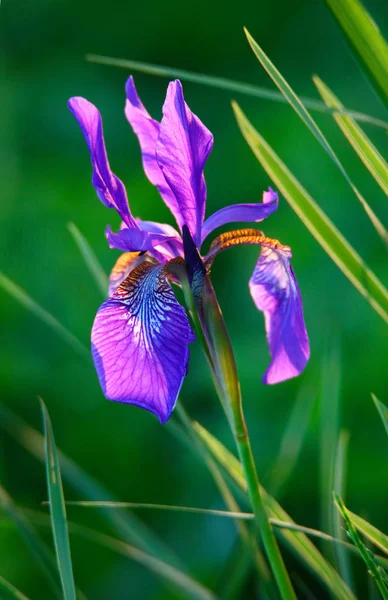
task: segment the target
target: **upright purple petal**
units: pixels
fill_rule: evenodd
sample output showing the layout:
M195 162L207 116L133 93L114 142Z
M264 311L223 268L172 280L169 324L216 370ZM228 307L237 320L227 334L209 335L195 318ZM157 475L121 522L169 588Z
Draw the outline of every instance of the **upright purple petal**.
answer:
M175 405L184 378L187 372L189 353L188 344L194 340L194 335L184 310L177 302L169 284L163 273L163 267L145 262L133 270L108 301L102 304L96 316L92 332L92 345L93 357L101 386L105 396L111 400L137 405L156 414L162 423L168 420Z
M111 171L105 146L103 132L101 115L96 107L91 103L85 99L80 97L74 97L69 100L68 105L70 110L77 120L89 148L91 161L93 169L92 183L101 202L110 208L115 208L125 223L129 226L138 227L130 212L125 188L120 179Z
M273 212L277 210L278 206L278 194L269 187L267 192L263 192L263 199L262 203L250 204L238 204L228 206L219 210L209 217L204 223L202 227L202 243L209 234L217 228L223 225L233 222L259 222L265 219Z
M177 200L167 183L156 159L156 145L159 134L160 124L151 117L138 96L132 75L127 81L126 86L126 94L127 98L125 108L125 114L134 132L138 138L141 150L143 166L146 175L151 183L156 186L162 198L174 216L179 226L183 226L184 221L178 205Z
M249 284L252 297L257 307L264 312L266 332L272 358L271 362L263 377L263 383L272 384L297 376L303 371L310 356L309 342L304 320L302 302L298 285L292 268L290 264L291 252L289 248L281 245L277 247L263 246L259 259Z
M203 172L204 166L213 146L213 135L191 111L184 100L181 83L177 80L169 84L163 110L163 116L156 148L157 161L164 175L165 179L176 198L180 213L182 217L181 227L186 224L197 246L200 245L202 224L204 219L206 202L206 186Z

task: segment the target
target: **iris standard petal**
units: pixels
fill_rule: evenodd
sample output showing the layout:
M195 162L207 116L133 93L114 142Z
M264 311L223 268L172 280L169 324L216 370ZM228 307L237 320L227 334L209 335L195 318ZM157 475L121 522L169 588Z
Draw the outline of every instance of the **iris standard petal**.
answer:
M177 80L169 84L163 110L163 116L160 126L160 132L156 147L156 153L157 161L164 175L165 179L176 198L182 220L179 224L182 228L186 224L197 246L201 243L201 229L205 213L206 197L206 185L203 172L204 166L213 146L213 135L191 111L184 100L181 83Z
M123 228L117 233L112 232L111 228L107 226L105 233L108 241L111 248L115 248L127 252L144 252L152 250L156 246L169 241L171 237L165 234L153 233L131 227L127 227Z
M162 198L174 216L181 228L183 224L183 217L180 212L176 198L167 183L156 159L156 145L159 134L160 127L159 122L153 119L143 105L137 93L132 75L127 81L126 86L126 94L127 98L125 108L125 114L135 134L138 138L141 150L143 167L146 175L151 183L156 186Z
M183 380L187 372L189 353L188 344L194 341L194 335L184 310L178 303L164 274L162 266L144 262L133 270L108 301L103 303L97 313L92 330L92 352L100 383L105 396L111 400L137 405L156 414L163 424L169 418L176 402Z
M238 204L228 206L219 210L209 217L204 223L202 227L202 243L208 235L217 228L228 223L235 222L259 222L265 219L273 212L277 210L278 206L278 194L269 187L267 192L263 192L263 198L262 203L250 204Z
M70 110L77 120L89 148L91 161L93 169L92 182L99 198L107 207L116 209L125 223L129 226L138 227L129 210L128 202L125 187L119 178L111 171L104 142L102 123L101 115L96 107L91 103L85 99L80 97L74 97L69 100L68 105Z
M263 246L256 267L249 283L250 291L257 308L264 312L266 332L272 359L268 368L263 377L263 383L272 384L297 376L303 371L310 356L309 342L304 320L302 301L298 285L292 268L290 264L291 252L289 248L280 245L277 247Z
M183 243L180 235L170 224L163 224L151 221L143 221L139 219L136 219L138 226L143 230L154 233L164 234L169 237L169 241L158 246L158 250L164 255L167 260L181 256L183 257Z

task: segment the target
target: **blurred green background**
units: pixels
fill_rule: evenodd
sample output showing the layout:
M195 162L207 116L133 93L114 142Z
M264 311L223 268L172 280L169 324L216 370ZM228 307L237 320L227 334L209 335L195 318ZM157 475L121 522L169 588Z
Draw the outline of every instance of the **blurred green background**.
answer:
M223 2L198 0L194 5L173 1L138 3L115 0L109 3L71 0L4 1L1 7L0 150L1 198L0 270L16 281L88 346L91 323L102 299L66 227L72 220L87 238L108 273L119 253L108 248L103 231L107 224L117 227L119 218L99 202L90 183L91 171L87 150L79 130L66 105L68 97L81 94L101 108L111 166L126 184L132 213L140 218L172 223L172 217L143 173L137 141L123 115L125 71L85 62L86 52L158 63L273 87L247 44L241 27L246 26L299 94L318 98L310 76L316 72L347 106L387 120L384 109L354 61L330 13L321 0ZM311 362L302 378L268 388L259 382L269 360L262 317L253 306L247 286L258 253L256 248L238 248L217 258L213 271L213 279L236 352L246 412L259 472L268 485L282 438L300 387L305 384L316 401L313 417L296 467L282 494L282 504L298 523L320 528L320 464L323 456L330 456L333 446L321 447L320 400L322 393L322 364L325 354L340 346L341 403L339 424L350 431L346 501L352 510L367 517L380 529L387 523L386 436L369 394L373 392L386 403L387 326L347 281L283 200L277 213L262 225L266 233L293 247L293 265L301 287L312 352ZM223 504L205 467L150 414L133 407L108 402L103 398L94 370L40 321L1 290L0 400L40 431L42 422L36 395L43 396L50 413L58 446L122 500L220 508ZM288 105L235 95L247 115L377 274L387 283L387 254L347 183ZM258 201L270 182L240 135L230 107L230 93L184 83L185 97L191 108L214 133L215 145L206 168L209 214L229 203ZM149 512L138 513L206 585L215 586L221 580L236 537L234 523L210 517ZM136 598L158 600L177 597L138 564L75 537L71 539L76 582L91 600ZM40 502L47 497L44 467L0 429L0 481L19 505L40 510ZM232 438L212 386L199 343L191 347L190 371L182 389L181 401L191 414L233 450ZM0 573L32 598L46 599L53 597L45 579L14 528L2 519L0 529ZM360 190L383 221L388 224L388 203L329 116L318 114L317 120ZM154 118L160 118L167 80L134 74L139 94ZM69 507L68 519L107 530L93 509ZM387 4L381 0L368 0L367 7L387 36ZM318 598L329 597L286 551L290 571L303 577ZM364 129L383 154L387 149L386 133L367 125ZM326 378L325 402L334 402L330 379ZM241 598L254 597L254 586L248 584ZM80 498L65 484L67 499ZM51 545L51 534L42 534Z

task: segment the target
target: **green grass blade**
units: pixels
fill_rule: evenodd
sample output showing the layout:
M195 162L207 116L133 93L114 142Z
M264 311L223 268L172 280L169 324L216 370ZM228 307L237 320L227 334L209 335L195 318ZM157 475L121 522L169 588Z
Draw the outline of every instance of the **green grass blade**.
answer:
M352 515L348 511L340 497L336 494L334 494L334 499L338 509L344 520L347 530L349 536L357 548L366 565L368 572L373 578L384 600L388 600L388 577L386 573L378 563L371 551L366 547L358 533L353 521Z
M365 210L373 225L385 244L388 244L388 233L384 226L353 183L342 164L319 128L301 101L281 74L245 28L246 36L253 51L263 67L267 72L291 106L321 145L336 165L348 183Z
M381 418L384 426L387 433L388 435L388 408L380 401L377 398L374 394L372 394L372 398L378 411Z
M106 299L108 294L108 278L90 245L86 239L74 223L69 223L68 226L69 231L74 240L89 271L104 299Z
M283 528L278 531L281 537L295 554L306 564L327 587L337 600L356 600L355 597L335 570L324 558L304 533ZM193 424L196 431L208 448L210 452L242 489L246 492L246 484L240 462L220 442L198 423ZM291 518L274 499L262 488L261 489L271 519L296 525Z
M349 432L345 430L341 430L338 439L334 462L334 491L341 497L345 497L346 487L347 465L347 455L350 436ZM338 571L351 589L353 586L353 579L349 557L347 552L343 545L339 545L335 547L336 555L336 560L338 567ZM344 533L338 512L337 510L333 520L333 535L344 542Z
M65 600L76 600L76 595L72 564L66 513L59 462L51 421L46 407L42 399L40 401L44 425L45 439L46 471L48 492L50 503L50 508L52 528L54 542L58 566Z
M88 54L86 58L89 62L121 68L131 71L139 72L155 76L171 78L194 83L226 91L278 102L285 104L287 101L281 93L265 88L242 82L216 76L197 73L179 69L142 62L96 55L92 54ZM360 112L346 109L341 113L358 121L365 122L387 130L388 128L388 123ZM333 114L333 110L329 108L322 102L304 97L300 97L306 107L312 110L329 114Z
M298 459L303 443L305 437L307 433L316 399L310 387L302 386L298 394L281 441L279 453L271 472L270 482L268 486L272 495L278 498L280 493L284 488L291 476Z
M348 510L347 511L355 527L376 546L388 555L388 536L383 533L371 524L354 513Z
M26 596L0 575L0 597L4 600L28 600L27 596Z
M51 328L80 355L90 361L90 352L78 338L68 331L56 318L43 308L34 300L19 286L3 274L0 272L0 287L5 291L13 298L38 318Z
M355 52L383 100L387 103L388 97L388 46L380 31L375 23L362 4L359 0L325 0L328 5Z
M368 301L385 322L388 323L388 291L377 278L326 215L262 137L254 128L237 104L233 102L233 109L242 134L255 155L269 176L302 221L335 263L356 288Z
M357 154L383 191L388 195L388 164L373 144L359 126L352 118L341 115L334 112L333 117ZM338 110L342 110L343 106L338 99L319 77L314 76L313 80L322 98L327 105Z
M120 536L131 544L134 544L146 552L158 556L163 556L165 561L170 563L181 570L185 570L183 563L168 546L161 541L142 521L133 514L129 512L110 511L105 509L101 509L101 514L110 527ZM41 433L28 425L0 402L0 426L29 452L41 462L45 463L45 458L43 446L44 438ZM62 476L82 497L98 500L104 499L115 501L113 495L91 476L83 471L78 465L58 449L59 460Z

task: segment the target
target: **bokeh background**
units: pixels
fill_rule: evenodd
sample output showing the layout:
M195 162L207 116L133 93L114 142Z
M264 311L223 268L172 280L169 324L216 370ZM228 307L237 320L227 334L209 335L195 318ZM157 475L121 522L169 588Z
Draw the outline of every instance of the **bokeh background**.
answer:
M101 297L66 227L73 221L86 237L108 273L118 254L108 248L104 235L105 225L118 226L118 217L99 203L90 182L91 172L86 146L65 102L71 95L82 95L96 104L103 114L106 140L112 168L126 183L132 213L140 218L172 223L172 217L143 174L137 141L123 115L125 70L86 63L86 52L144 61L238 79L271 88L271 83L248 47L241 27L245 25L300 95L318 97L310 77L316 72L348 107L386 119L385 111L355 62L331 15L321 0L213 2L182 3L177 0L140 2L72 0L3 1L1 8L0 146L1 198L0 268L86 344ZM302 291L312 351L311 361L303 377L274 387L264 387L260 380L269 360L262 317L253 306L247 286L258 253L256 248L239 248L219 256L213 269L213 280L234 345L254 452L264 484L269 485L282 437L301 386L307 387L316 404L296 467L282 491L282 503L297 522L312 527L321 527L321 467L334 448L329 435L322 447L321 402L336 404L335 373L341 378L339 425L350 432L347 485L347 504L382 529L387 524L386 437L369 392L373 392L386 403L387 327L343 276L282 198L278 212L262 225L266 233L293 247L293 265ZM58 446L121 500L222 508L220 497L205 467L152 415L134 407L107 402L102 396L94 370L52 331L0 289L1 321L0 366L0 400L34 427L42 430L37 394L43 397L50 413ZM288 105L235 95L250 119L379 276L387 284L387 254L351 190L322 149ZM231 110L229 93L188 83L184 87L187 103L215 135L215 147L207 164L208 214L228 203L260 201L262 191L272 184L241 137ZM221 582L236 536L233 523L210 517L150 512L137 513L175 551L201 581L213 587ZM91 600L178 598L138 564L74 537L72 549L76 581ZM19 505L41 510L40 502L47 497L44 467L0 428L0 481ZM192 345L190 367L180 400L191 414L233 450L232 439L212 386L199 343ZM0 528L0 573L32 598L50 599L53 592L15 530L3 517ZM388 203L328 115L315 116L363 195L387 225ZM151 114L159 119L168 80L135 73L137 89ZM68 508L70 520L108 530L93 509ZM381 0L367 0L366 6L387 35L387 4ZM319 599L328 596L286 551L292 573L301 576ZM387 135L372 126L364 128L383 154L387 152ZM321 374L326 355L334 354L331 369ZM249 583L241 598L255 597L254 586ZM65 484L67 499L80 498ZM51 545L51 534L41 534Z

